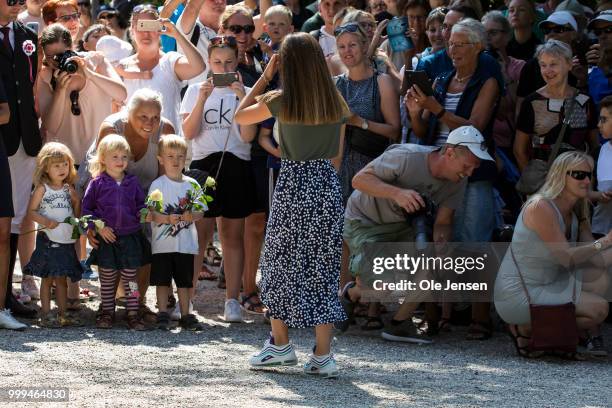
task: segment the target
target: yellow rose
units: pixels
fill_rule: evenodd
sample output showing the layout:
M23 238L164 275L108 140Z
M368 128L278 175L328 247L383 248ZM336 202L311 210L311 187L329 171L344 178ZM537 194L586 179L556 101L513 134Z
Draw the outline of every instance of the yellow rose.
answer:
M212 177L208 176L205 182L205 187L215 188L214 187L216 186L216 182Z
M161 202L163 199L163 195L162 193L158 188L151 193L149 197L151 201L157 202Z
M97 231L101 231L105 226L105 224L103 220L97 219L98 220L94 220L93 222Z

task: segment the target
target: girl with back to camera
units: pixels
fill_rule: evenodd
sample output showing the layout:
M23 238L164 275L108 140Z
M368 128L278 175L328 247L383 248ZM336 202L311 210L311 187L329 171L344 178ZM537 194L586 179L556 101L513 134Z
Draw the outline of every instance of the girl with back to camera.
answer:
M240 105L234 119L242 125L258 123L273 116L278 120L282 165L274 196L266 233L264 252L260 262L262 277L260 284L262 301L270 311L272 335L261 351L250 359L250 364L255 367L297 364L297 357L288 337L288 327L301 328L315 326L316 342L312 355L304 367L305 373L327 377L337 377L338 370L331 352L333 322L347 319L337 296L342 244L341 238L343 218L342 195L337 173L342 155L344 123L351 113L328 73L324 56L316 40L305 32L286 36L278 55L274 55L262 76ZM275 74L278 69L283 89L269 92L258 98ZM302 81L307 76L314 81Z

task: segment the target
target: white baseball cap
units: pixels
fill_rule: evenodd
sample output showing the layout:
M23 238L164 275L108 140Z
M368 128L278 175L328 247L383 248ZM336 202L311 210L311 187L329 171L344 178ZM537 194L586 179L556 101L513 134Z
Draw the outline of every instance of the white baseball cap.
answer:
M477 157L482 160L486 160L495 161L487 151L487 148L483 137L479 130L472 126L462 126L455 129L449 133L446 143L452 145L459 145L467 148Z
M112 63L120 61L120 60L129 56L133 54L133 48L131 44L116 37L111 35L105 35L99 39L96 45L96 51L100 52Z
M598 21L611 22L612 22L612 10L607 10L600 12L597 16L590 21L587 28L591 29L594 23Z
M547 19L539 23L539 27L541 28L546 25L550 23L560 26L564 26L570 24L574 31L578 31L578 26L576 21L573 15L568 11L556 11L550 15Z

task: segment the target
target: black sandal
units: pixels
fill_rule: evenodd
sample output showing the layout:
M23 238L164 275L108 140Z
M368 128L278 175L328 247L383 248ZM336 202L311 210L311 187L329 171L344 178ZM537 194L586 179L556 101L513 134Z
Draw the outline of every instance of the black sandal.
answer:
M244 311L251 314L264 315L267 309L266 308L259 298L259 293L256 291L247 295L243 296L240 303ZM257 299L256 301L253 301L253 297Z
M513 341L516 349L519 356L526 358L531 359L542 357L545 353L541 351L532 351L528 345L520 346L519 343L519 339L529 340L532 338L525 336L521 335L517 325L508 325L508 332ZM514 327L514 333L513 329Z
M370 316L369 318L368 316L366 322L362 325L361 326L361 330L365 331L369 331L380 330L384 328L384 324L382 318L379 316Z

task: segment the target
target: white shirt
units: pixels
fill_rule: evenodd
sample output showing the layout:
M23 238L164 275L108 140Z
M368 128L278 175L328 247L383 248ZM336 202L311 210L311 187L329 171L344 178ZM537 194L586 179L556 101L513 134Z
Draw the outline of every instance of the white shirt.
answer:
M65 244L70 244L76 241L72 236L73 226L63 222L67 217L74 216L68 185L63 186L60 190L54 190L48 184L44 184L45 191L39 205L39 214L52 220L60 223L55 229L43 229L50 241Z
M178 21L177 20L176 26L181 33L183 33L190 42L195 29L196 23L200 28L200 34L197 45L196 47L202 56L206 64L205 70L199 75L186 82L190 85L202 82L206 80L209 72L208 61L208 50L210 39L214 38L217 34L214 30L201 23L198 18L191 30L187 33L182 31L182 14ZM182 54L184 54L182 47L177 42L177 51Z
M337 49L336 46L336 37L326 32L324 25L320 29L319 44L323 51L323 53L326 58L330 56L335 54Z
M9 40L12 48L15 49L15 35L14 30L13 23L12 21L6 26L2 26L4 27L8 27L10 28L9 35ZM0 30L0 39L3 40L4 40L4 36L2 32Z
M188 222L182 221L174 225L151 223L152 229L152 240L151 245L153 254L166 253L198 254L198 246L197 231L193 222ZM183 182L173 181L165 175L163 175L152 182L149 190L149 194L158 188L163 194L163 212L166 214L182 214L186 211L185 206L188 202L187 197L188 192L193 189L192 183L198 184L194 179L183 175Z
M149 88L159 92L162 96L162 108L161 115L172 123L177 133L181 131L181 122L179 114L180 98L180 93L183 83L175 74L174 68L177 60L183 56L176 52L168 52L161 57L158 64L152 71L153 76L152 79L123 79L128 93L127 100L129 100L136 91L142 88ZM134 64L131 56L120 61L127 71L135 71Z
M241 139L239 126L234 120L234 113L238 106L238 100L233 90L225 88L215 88L205 103L200 132L192 141L193 160L200 160L211 154L223 151L227 140L226 151L231 153L244 160L250 160L250 154L251 146L249 142L245 142ZM180 111L181 115L190 114L198 101L200 84L189 85L182 102ZM250 92L250 88L245 87L246 93Z

